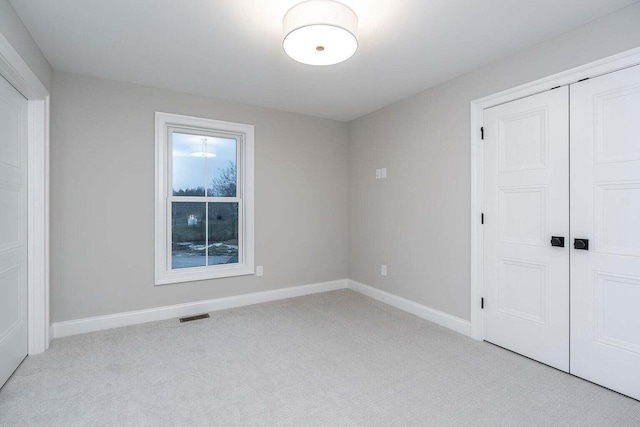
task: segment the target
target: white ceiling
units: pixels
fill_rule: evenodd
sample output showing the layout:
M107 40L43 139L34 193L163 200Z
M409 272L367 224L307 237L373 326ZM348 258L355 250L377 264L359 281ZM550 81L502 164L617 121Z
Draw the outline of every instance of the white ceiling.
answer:
M344 0L360 17L359 49L350 60L334 66L316 67L296 63L283 53L281 27L284 14L297 0L9 0L54 69L158 87L299 113L348 121L569 30L632 3L638 0Z

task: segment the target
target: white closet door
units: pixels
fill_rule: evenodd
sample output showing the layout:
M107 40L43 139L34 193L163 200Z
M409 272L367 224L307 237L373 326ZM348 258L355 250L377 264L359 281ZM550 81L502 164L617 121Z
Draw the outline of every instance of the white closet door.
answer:
M636 398L640 400L640 66L631 68L571 85L571 215L572 239L580 238L589 239L588 250L571 248L571 373Z
M484 113L484 174L483 178L484 246L483 250L484 292L483 330L485 340L565 371L569 370L569 169L569 111L568 86L556 89L488 109ZM552 235L565 238L565 247L551 246Z
M27 100L0 76L0 387L6 381L27 354L27 125Z

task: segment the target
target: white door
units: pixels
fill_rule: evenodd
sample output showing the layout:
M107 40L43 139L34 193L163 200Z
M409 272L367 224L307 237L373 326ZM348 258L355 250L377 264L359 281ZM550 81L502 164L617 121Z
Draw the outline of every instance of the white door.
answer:
M0 386L3 385L27 354L27 125L27 100L0 76Z
M483 151L484 155L483 180L484 243L483 254L484 296L483 328L485 340L565 371L569 369L569 156L569 109L568 88L566 86L484 110L484 131ZM565 239L565 247L551 245L552 236Z
M571 249L571 373L640 400L640 66L631 68L571 85L571 244L576 239L588 239L588 249Z

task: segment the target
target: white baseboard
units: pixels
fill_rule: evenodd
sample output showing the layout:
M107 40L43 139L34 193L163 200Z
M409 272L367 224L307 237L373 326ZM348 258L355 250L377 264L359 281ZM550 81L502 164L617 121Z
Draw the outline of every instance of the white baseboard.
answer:
M228 297L160 307L54 323L50 327L50 338L56 338L110 329L120 327L199 314L237 307L262 303L347 288L432 322L450 329L467 336L471 336L471 325L469 321L456 317L409 300L355 281L346 279L285 288Z
M351 280L347 280L349 289L357 292L427 320L467 336L471 336L471 322L420 304L364 284Z
M51 337L57 338L120 327L199 314L237 307L296 297L347 288L347 279L285 288L221 298L147 309L54 323L51 326L52 332Z

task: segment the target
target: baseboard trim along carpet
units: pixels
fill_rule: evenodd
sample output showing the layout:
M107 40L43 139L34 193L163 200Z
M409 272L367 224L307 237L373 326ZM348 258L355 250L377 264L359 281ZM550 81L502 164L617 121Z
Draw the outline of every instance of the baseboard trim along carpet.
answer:
M465 320L398 296L358 282L348 279L348 288L374 299L442 326L464 335L471 336L471 325L470 321Z
M347 284L346 278L338 280L291 287L221 298L126 312L61 322L52 323L53 338L57 338L127 326L161 320L165 320L249 305L285 299L346 288Z
M469 321L448 314L418 303L349 279L338 280L253 293L221 298L133 311L53 323L51 327L50 338L57 338L162 320L170 319L244 306L348 288L354 291L452 330L467 336L471 336L471 326Z

